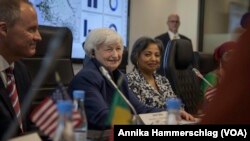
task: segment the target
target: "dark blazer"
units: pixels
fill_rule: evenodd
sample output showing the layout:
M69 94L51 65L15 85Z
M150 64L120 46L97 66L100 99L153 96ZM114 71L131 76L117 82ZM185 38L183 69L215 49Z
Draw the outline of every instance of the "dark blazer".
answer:
M74 78L71 83L69 87L69 92L72 97L73 90L84 90L85 92L85 107L88 123L88 128L97 130L106 129L110 128L110 126L106 124L108 116L112 102L112 97L115 93L115 89L109 81L103 76L99 70L100 64L96 59L91 59L84 67ZM127 98L135 108L138 114L139 113L156 112L161 111L164 109L148 108L144 105L140 103L136 96L129 90L127 81L125 75L121 72L117 70L115 70L112 75L115 83L117 83L119 77L124 76L124 78L121 83L120 88L120 89Z
M165 33L160 35L154 38L157 39L161 40L164 48L165 49L170 39L168 32ZM183 35L179 34L180 38L183 39L187 40L191 42L191 40L187 37Z
M169 36L168 32L165 33L160 35L154 38L159 40L162 41L163 46L163 50L161 60L161 64L158 70L157 69L157 73L158 73L164 76L164 72L163 63L165 51L167 51L167 45L170 40L170 36ZM192 43L190 39L187 37L183 35L179 34L180 38L183 39L190 41Z
M0 137L1 139L9 127L10 123L11 125L12 120L16 120L17 122L17 119L15 115L15 112L12 106L11 101L8 95L7 90L4 85L3 81L0 78ZM24 65L20 62L16 62L15 65L14 69L14 73L16 84L16 86L19 98L20 106L21 106L24 100L24 97L28 90L31 83L30 75L28 73ZM25 131L27 128L27 122L24 121L28 118L22 117L24 129ZM15 136L20 134L21 133L19 127L18 130L15 135Z

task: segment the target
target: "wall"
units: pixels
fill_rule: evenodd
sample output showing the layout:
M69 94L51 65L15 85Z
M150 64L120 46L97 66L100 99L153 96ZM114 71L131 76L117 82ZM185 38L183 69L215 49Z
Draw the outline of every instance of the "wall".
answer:
M177 13L180 15L181 25L179 29L179 32L189 37L192 41L194 50L197 50L198 22L198 0L130 0L131 3L130 8L130 19L129 23L130 27L129 32L129 50L131 51L132 46L136 39L142 36L147 36L154 37L167 31L167 24L166 26L167 16L171 13ZM129 59L129 64L127 68L128 73L132 68L132 66Z
M203 48L203 52L208 53L213 53L215 48L219 46L221 44L226 41L232 40L236 40L243 30L241 28L240 24L241 16L248 10L249 4L249 0L219 0L221 1L215 0L205 0L204 19L204 31Z

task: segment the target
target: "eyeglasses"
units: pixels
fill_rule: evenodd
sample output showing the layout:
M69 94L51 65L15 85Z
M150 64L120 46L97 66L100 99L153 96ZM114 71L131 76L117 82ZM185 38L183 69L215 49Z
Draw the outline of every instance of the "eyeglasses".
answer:
M168 21L171 23L179 23L181 21Z

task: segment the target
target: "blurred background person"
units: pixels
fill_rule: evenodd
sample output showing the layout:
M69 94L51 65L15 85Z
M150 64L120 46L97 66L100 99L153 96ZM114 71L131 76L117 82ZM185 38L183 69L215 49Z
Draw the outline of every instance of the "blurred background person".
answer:
M246 12L246 13L242 15L240 22L240 24L241 26L235 29L235 32L237 36L236 35L236 39L239 38L240 35L245 32L249 24L250 20L250 12Z
M168 30L167 32L160 35L154 38L161 40L159 41L162 41L163 47L165 49L169 41L175 39L183 39L187 40L191 42L191 40L187 37L183 35L178 33L178 31L180 24L180 18L178 14L170 14L168 17L167 22Z
M250 36L249 25L248 25L245 32L242 34L237 43L238 46L235 50L227 69L225 69L225 75L221 83L218 87L217 93L214 98L208 106L204 111L205 116L201 119L201 124L250 124L250 113L248 112L250 108L250 91L249 87L250 81L250 50L249 46L250 42L249 38Z
M245 31L249 25L250 21L250 12L246 12L242 17L240 23L243 29L244 27Z
M155 39L157 39L161 41L163 45L163 49L162 54L163 54L161 58L161 64L157 71L157 73L162 74L160 75L164 75L164 71L163 66L164 66L163 62L164 58L164 53L168 51L167 44L168 46L169 41L173 40L174 39L183 39L187 40L191 42L191 40L187 37L183 35L178 33L178 31L180 24L180 19L179 15L175 14L170 14L168 17L167 22L168 30L167 32L155 37Z
M42 39L38 30L38 24L36 11L30 3L24 0L0 0L0 65L1 80L0 85L0 110L1 108L0 117L0 139L3 136L13 121L17 121L19 127L16 135L20 135L27 130L29 130L27 118L22 116L23 114L21 110L22 103L26 100L24 98L31 84L31 79L24 65L19 60L25 57L30 57L36 53L36 43Z
M224 74L224 70L227 65L228 62L230 62L230 58L232 55L234 49L237 48L237 43L234 41L228 41L226 42L225 42L216 48L213 55L217 65L217 68L214 70L205 75L204 78L213 86L210 86L207 82L203 81L201 83L201 89L203 93L205 99L204 100L205 103L210 102L213 98L213 97L216 93L216 89L218 84L223 78Z
M165 104L167 98L176 97L167 78L156 73L156 71L159 67L163 49L161 41L157 40L147 37L140 37L134 44L132 50L131 56L131 61L134 66L134 67L133 71L127 74L129 87L132 91L139 99L140 101L149 107L151 107L166 108ZM181 110L181 116L185 119L189 120L193 120L194 118L183 110Z
M69 92L72 96L74 90L85 90L85 106L88 123L88 128L98 130L108 129L112 126L107 124L108 117L112 104L112 99L115 94L116 90L114 87L103 75L100 70L100 67L103 66L108 72L114 82L120 89L120 90L131 103L134 107L137 113L141 113L156 112L163 111L164 109L146 107L146 106L139 102L135 95L129 90L127 80L125 76L122 72L118 70L118 66L120 65L122 58L123 47L124 49L122 37L116 32L111 29L107 28L100 28L92 30L88 35L85 41L84 47L85 51L90 58L90 59L73 79L69 86ZM121 117L125 117L122 114Z

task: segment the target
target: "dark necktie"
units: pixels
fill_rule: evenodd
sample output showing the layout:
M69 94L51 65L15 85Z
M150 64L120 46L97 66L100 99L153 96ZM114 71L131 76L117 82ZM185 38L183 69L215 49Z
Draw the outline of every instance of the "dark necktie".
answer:
M9 96L11 100L12 105L14 109L21 131L23 132L23 128L22 124L21 113L20 106L19 102L18 95L15 82L13 71L13 68L8 68L6 69L7 83L7 88Z

